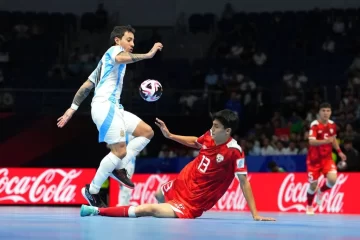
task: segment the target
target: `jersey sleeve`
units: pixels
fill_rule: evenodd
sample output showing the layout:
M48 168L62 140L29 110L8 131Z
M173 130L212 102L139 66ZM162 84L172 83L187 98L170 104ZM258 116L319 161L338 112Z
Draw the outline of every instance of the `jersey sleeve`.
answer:
M337 135L337 126L334 122L333 127L333 135L336 139Z
M237 150L239 149L234 149L233 159L235 166L235 174L247 174L247 167L245 159L245 155L244 152Z
M120 46L113 46L110 51L109 54L110 52L111 60L114 62L116 62L116 57L119 53L124 52L124 49Z
M99 82L101 75L101 71L102 63L101 60L95 69L90 75L88 78L88 79L96 85L97 82Z
M209 132L209 131L203 134L203 135L198 138L197 138L196 142L200 145L203 145L204 143L204 141L207 134L208 136Z
M309 134L308 139L316 140L317 138L317 127L318 125L314 123L313 122L310 126Z

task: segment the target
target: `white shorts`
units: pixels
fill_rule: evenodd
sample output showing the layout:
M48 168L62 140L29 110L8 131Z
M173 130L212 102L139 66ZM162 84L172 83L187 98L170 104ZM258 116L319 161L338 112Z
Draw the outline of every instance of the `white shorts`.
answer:
M105 142L108 144L112 144L121 142L125 142L128 134L132 135L133 132L141 120L140 118L133 114L124 110L124 108L109 101L105 102L96 102L92 103L91 111L91 115L94 122L99 132L98 142Z

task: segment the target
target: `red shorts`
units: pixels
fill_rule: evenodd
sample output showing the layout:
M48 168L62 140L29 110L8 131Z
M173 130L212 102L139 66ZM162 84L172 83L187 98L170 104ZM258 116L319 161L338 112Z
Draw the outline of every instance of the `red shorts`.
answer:
M322 174L326 177L327 174L330 173L337 173L337 168L333 160L331 159L325 159L318 162L312 162L308 160L307 159L307 164L308 180L311 184L311 182L316 182L321 175Z
M165 200L165 202L171 205L171 206L178 218L182 218L193 219L202 215L203 211L197 211L191 208L189 204L185 201L180 199L180 197L177 197L177 190L174 184L176 180L173 180L166 183L161 186L161 190L164 196Z

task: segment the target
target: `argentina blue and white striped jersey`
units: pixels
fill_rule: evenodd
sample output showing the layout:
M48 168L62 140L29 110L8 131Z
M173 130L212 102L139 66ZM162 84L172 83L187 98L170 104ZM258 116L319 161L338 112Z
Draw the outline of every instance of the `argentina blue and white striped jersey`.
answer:
M95 84L95 88L94 95L92 102L99 102L110 101L114 103L118 102L120 100L123 84L123 79L125 74L126 68L126 64L121 64L117 63L115 59L118 54L125 50L120 46L111 46L105 53L98 64L95 70L91 74L88 79Z

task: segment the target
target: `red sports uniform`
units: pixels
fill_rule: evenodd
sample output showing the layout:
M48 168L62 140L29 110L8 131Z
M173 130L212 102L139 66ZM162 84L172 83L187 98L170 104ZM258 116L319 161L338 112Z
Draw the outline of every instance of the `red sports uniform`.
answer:
M321 175L322 174L326 176L328 172L337 172L337 169L332 158L332 145L330 142L329 144L325 144L317 146L309 146L307 157L307 166L308 176L309 182L316 182ZM336 125L333 121L329 120L327 124L320 123L320 122L316 120L311 123L310 128L309 135L309 139L320 140L324 140L330 137L336 137Z
M234 179L234 173L247 174L247 168L245 162L245 156L241 148L234 139L230 138L226 143L217 146L208 131L196 140L202 147L198 156L193 161L186 165L175 180L165 183L161 188L165 198L165 201L171 205L176 214L180 218L195 218L201 216L203 212L211 209L226 191Z

